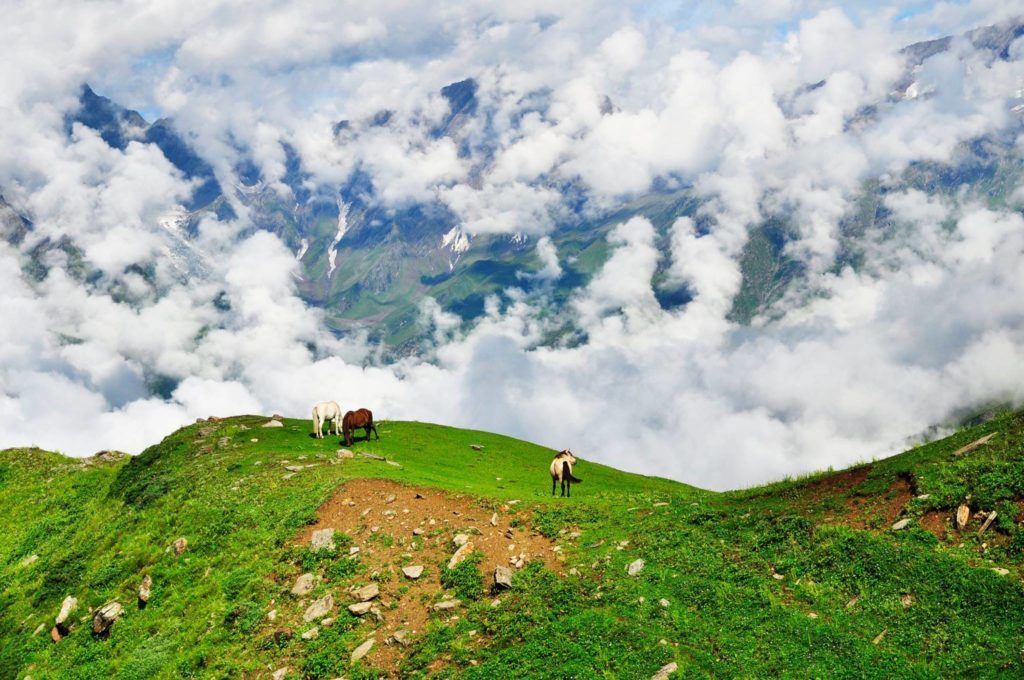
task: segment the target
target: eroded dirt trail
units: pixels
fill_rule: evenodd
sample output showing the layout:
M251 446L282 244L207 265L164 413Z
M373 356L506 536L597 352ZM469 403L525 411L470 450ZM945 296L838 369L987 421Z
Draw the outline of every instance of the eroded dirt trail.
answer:
M362 618L368 638L375 626L377 643L367 658L373 665L395 676L404 649L401 645L388 642L396 630L405 629L412 640L421 635L431 614L431 607L445 592L440 582L441 570L456 550L453 540L457 534L466 534L475 549L485 555L480 565L486 587L492 587L495 566L513 567L509 557L524 555L526 561L540 561L551 567L559 562L560 554L551 550L554 543L529 529L529 516L515 504L505 504L377 479L357 479L346 482L318 510L318 523L305 528L298 540L306 546L315 531L329 527L350 536L364 569L350 582L355 588L374 581L380 588L379 604L380 618L367 614ZM351 616L346 608L355 601L344 588L350 584L338 584L332 590L338 605L338 617ZM411 579L403 574L402 567L419 565L425 568L419 578ZM348 550L339 548L341 559Z

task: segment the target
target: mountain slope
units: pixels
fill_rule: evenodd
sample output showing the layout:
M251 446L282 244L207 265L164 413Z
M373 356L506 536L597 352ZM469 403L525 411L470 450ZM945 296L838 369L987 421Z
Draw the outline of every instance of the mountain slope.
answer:
M248 416L196 423L131 459L111 453L83 461L33 449L0 451L0 510L9 523L0 538L0 677L267 677L282 667L291 678L419 676L514 677L646 677L673 661L681 675L916 677L1008 677L1024 671L1018 643L1024 628L1024 591L1021 585L1024 414L1009 414L887 460L843 471L721 495L580 460L571 500L548 496L550 450L501 436L418 423L381 422L381 441L357 441L351 450L387 459L337 456L338 438L312 439L308 422L286 420L283 427L261 427L266 418ZM105 635L93 635L88 611L116 599L127 611ZM347 589L377 583L376 612L358 618L344 609L356 599ZM514 570L513 589L489 595L494 567L524 553L525 566ZM62 602L70 594L80 600L61 641L48 636ZM459 532L475 543L477 554L450 571L445 565ZM330 594L333 625L302 619L309 605ZM334 527L337 552L310 550L313 530ZM961 533L946 521L966 497L974 515ZM152 598L143 610L134 603L144 576L152 578ZM372 637L376 643L364 660L350 664L352 650ZM310 593L289 594L302 573L313 575ZM432 605L453 596L463 601L454 611L433 612ZM981 536L979 510L998 514ZM423 576L412 582L399 569L423 565ZM955 452L991 433L998 434L964 454ZM189 542L180 557L170 546L180 536ZM902 531L888 528L897 517L912 520ZM640 558L645 565L632 577L626 567ZM405 645L385 643L404 628Z

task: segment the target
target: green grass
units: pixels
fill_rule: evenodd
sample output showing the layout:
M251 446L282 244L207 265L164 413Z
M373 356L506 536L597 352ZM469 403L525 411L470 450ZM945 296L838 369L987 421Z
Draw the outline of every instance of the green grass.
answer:
M992 421L850 472L826 473L721 495L666 480L625 473L583 459L574 472L585 480L569 499L551 498L547 470L551 450L499 435L414 422L382 422L379 441L357 441L352 450L377 454L396 464L359 457L328 465L339 445L337 438L311 439L309 422L286 420L284 428L261 428L262 417L246 416L186 427L134 458L88 463L31 448L0 451L0 511L6 522L0 537L0 678L76 678L269 677L269 670L288 664L291 678L374 677L373 656L349 669L350 651L369 636L374 623L343 614L314 641L302 641L300 626L287 635L264 614L296 606L286 591L299 572L319 574L314 598L374 576L341 554L352 539L338 534L339 554L315 553L293 542L333 491L347 479L372 476L469 495L492 507L515 500L518 522L557 542L565 559L555 572L534 562L515 574L515 587L495 606L473 558L439 574L452 595L466 602L457 619L435 616L404 653L402 676L644 678L674 659L682 677L1020 677L1024 672L1024 593L1020 579L1024 534L1019 524L1024 488L1024 416L1006 411ZM920 526L925 516L949 516L969 496L972 510L997 511L999 518L983 537L976 526L938 538ZM116 597L128 610L107 637L95 637L81 617ZM80 600L70 635L55 645L47 634L63 598L70 593ZM913 494L899 514L913 519L907 531L891 532L883 511L907 489ZM136 588L146 573L153 578L153 597L145 610L135 607ZM995 431L992 441L964 456L952 456L957 448ZM168 546L181 535L190 541L185 555L176 558ZM318 464L284 480L284 463ZM626 566L639 557L647 563L639 575L627 577Z

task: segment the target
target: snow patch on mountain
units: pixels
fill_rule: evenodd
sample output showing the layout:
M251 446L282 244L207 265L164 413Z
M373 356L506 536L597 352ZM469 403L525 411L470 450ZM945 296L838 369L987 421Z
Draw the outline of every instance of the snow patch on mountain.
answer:
M347 216L349 210L347 205L339 199L338 203L339 213L337 223L337 231L328 249L329 268L328 273L329 280L336 268L337 245L344 236L348 229Z

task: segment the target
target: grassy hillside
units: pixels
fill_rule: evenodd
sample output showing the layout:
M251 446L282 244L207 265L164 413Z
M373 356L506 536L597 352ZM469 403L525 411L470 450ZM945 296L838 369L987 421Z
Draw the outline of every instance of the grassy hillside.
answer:
M0 452L0 666L0 678L268 677L281 668L286 678L445 677L648 678L671 661L679 665L675 677L1019 677L1024 675L1024 592L1020 580L1024 543L1024 415L1007 413L986 424L874 464L722 495L581 461L572 499L551 498L547 468L552 451L507 437L418 423L381 423L381 441L355 442L355 458L340 458L338 438L311 439L308 421L284 420L284 427L264 428L265 417L245 416L190 425L132 459L111 455L83 461L28 448ZM361 617L348 613L351 586L379 585L376 611ZM126 609L106 635L93 635L91 612L115 599ZM54 619L69 594L80 601L62 640L50 640ZM448 570L454 536L463 532L475 546L469 559ZM334 551L310 549L312 531L336 528ZM308 606L329 594L335 602L326 619L303 620ZM493 591L493 568L500 564L514 570L512 590ZM965 500L973 513L961 532L948 521ZM148 607L136 605L138 586L148 574L153 585ZM303 572L313 576L309 593L289 592ZM372 637L375 645L362 660L351 662L352 651ZM462 602L452 610L434 611L433 604L456 597ZM423 575L413 582L399 568L423 565ZM957 456L955 451L993 432L991 440ZM981 536L982 512L998 514ZM170 546L181 536L189 542L180 556ZM525 564L517 569L503 558L523 554ZM631 577L626 567L640 558L645 566ZM899 518L911 520L901 531L890 528ZM387 642L404 630L404 644Z

